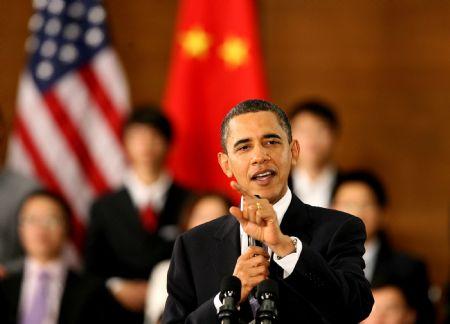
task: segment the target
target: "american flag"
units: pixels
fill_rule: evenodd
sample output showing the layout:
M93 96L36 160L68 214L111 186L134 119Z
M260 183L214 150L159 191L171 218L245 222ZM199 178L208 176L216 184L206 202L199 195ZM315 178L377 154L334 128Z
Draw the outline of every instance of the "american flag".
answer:
M29 55L29 60L19 82L16 114L8 154L8 165L23 174L39 179L41 183L63 195L70 203L75 214L73 222L75 229L75 240L81 240L88 210L93 198L120 183L125 165L120 136L122 120L129 109L127 84L115 53L111 48L106 29L106 12L100 0L33 0L34 13L29 21L30 35L26 41L25 47Z

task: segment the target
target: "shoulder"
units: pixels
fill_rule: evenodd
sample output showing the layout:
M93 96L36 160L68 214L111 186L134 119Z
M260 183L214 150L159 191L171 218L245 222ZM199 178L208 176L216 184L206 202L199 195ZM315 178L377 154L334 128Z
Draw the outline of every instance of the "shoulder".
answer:
M21 270L6 275L1 281L0 279L0 290L2 290L5 294L12 293L19 290L22 283L23 277L23 271Z
M100 210L110 209L117 208L117 206L122 205L129 200L131 204L131 199L127 190L124 186L116 190L108 192L98 197L92 204L91 208L93 212Z
M211 238L215 234L216 234L223 228L228 225L232 225L234 220L233 216L229 215L225 215L213 220L197 226L180 235L183 239L188 240L203 238Z
M177 182L175 181L173 181L169 187L168 191L168 195L174 198L179 199L184 199L190 196L192 193L191 191Z
M305 204L310 223L315 230L320 231L325 231L329 233L334 232L340 231L344 231L354 233L365 233L365 228L364 224L361 219L357 217L344 212L339 211L332 209L313 206Z

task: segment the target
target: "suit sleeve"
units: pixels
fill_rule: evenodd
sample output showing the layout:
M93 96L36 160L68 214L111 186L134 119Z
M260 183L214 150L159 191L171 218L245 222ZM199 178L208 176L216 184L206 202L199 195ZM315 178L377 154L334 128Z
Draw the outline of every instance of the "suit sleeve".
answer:
M184 323L188 323L192 324L197 323L218 323L216 312L213 301L213 297L209 299L199 306L197 306L197 298L195 290L191 268L186 252L184 243L183 236L179 236L175 243L170 266L169 268L167 285L168 295L162 320L163 324Z
M328 323L358 323L369 315L373 304L373 298L371 293L370 286L363 273L364 263L362 257L364 253L365 229L361 219L353 218L341 225L332 237L326 251L319 253L304 243L300 257L291 275L282 281L293 294L307 301Z

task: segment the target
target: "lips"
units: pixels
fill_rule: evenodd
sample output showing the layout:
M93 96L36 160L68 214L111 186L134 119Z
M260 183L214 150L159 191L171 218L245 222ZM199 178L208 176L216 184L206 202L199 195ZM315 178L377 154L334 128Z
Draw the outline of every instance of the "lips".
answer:
M264 169L266 170L261 170L253 174L251 178L252 181L256 181L258 183L262 185L268 184L272 178L276 175L276 172L274 170L270 169Z

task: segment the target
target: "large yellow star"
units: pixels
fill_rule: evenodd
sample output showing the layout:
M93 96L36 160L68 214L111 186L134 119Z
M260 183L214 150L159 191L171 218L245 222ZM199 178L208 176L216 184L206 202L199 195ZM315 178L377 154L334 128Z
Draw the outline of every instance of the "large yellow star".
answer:
M227 65L232 68L236 68L240 66L246 62L248 58L249 47L246 41L239 37L228 37L219 48L219 53L220 57L224 60Z
M182 34L180 38L180 42L183 49L185 53L189 56L196 58L201 58L206 55L211 44L211 37L200 27L193 27Z

